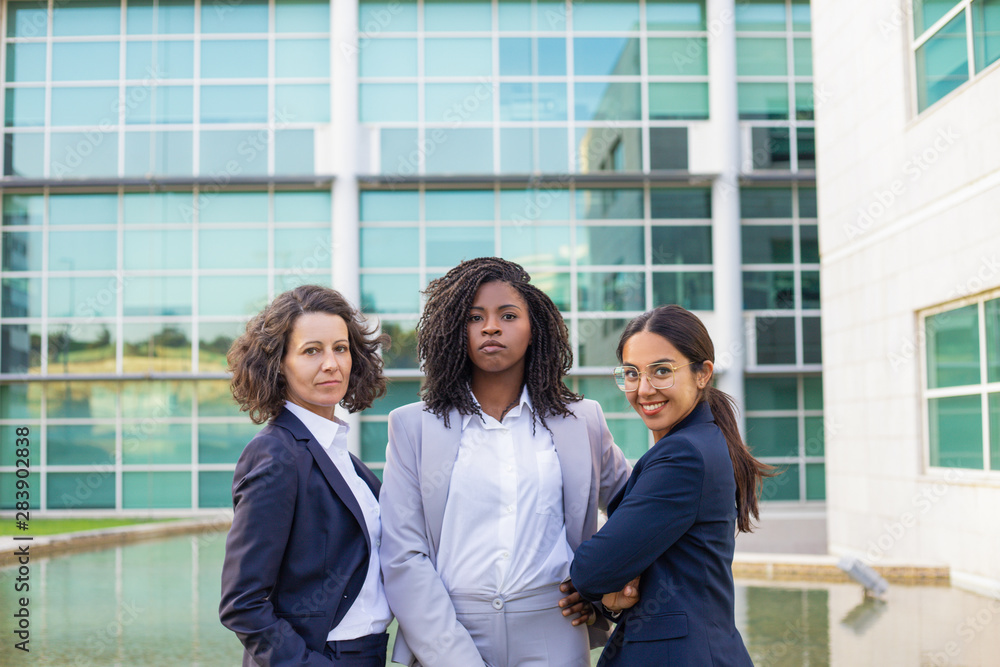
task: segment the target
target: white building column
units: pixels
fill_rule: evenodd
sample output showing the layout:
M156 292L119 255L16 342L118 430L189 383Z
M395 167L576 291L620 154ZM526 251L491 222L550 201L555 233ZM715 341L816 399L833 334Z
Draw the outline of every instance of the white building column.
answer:
M710 121L716 137L713 143L718 152L717 159L718 176L712 185L712 207L715 327L712 333L716 354L716 366L720 374L718 381L719 388L734 397L741 408L740 425L743 432L744 384L744 368L747 356L742 310L742 261L739 187L738 183L740 152L736 73L735 0L707 0L707 6Z
M326 154L334 179L332 198L332 241L333 287L359 309L361 302L359 271L359 195L357 174L359 154L358 89L358 2L331 2L331 121L328 146L317 147L317 153ZM338 410L338 415L350 425L348 447L351 452L360 456L361 443L359 415L349 415L343 410Z

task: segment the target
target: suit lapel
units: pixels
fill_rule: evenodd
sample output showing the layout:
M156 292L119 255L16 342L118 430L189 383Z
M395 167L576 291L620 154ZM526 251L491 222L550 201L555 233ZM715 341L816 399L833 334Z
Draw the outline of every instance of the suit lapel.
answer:
M553 436L553 440L562 471L564 515L568 542L574 551L582 543L584 536L585 515L590 505L589 500L591 489L590 473L593 467L588 459L592 454L585 420L580 418L552 417L547 420Z
M450 428L445 428L443 420L428 412L421 412L422 423L421 462L420 476L423 505L430 541L436 555L440 542L444 514L451 478L460 445L462 429L462 417L457 410L452 410L449 415Z

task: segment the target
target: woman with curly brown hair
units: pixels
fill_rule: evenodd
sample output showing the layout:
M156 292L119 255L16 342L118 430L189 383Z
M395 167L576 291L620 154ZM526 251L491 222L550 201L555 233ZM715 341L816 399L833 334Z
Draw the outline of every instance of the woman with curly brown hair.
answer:
M574 394L562 383L573 362L566 325L556 307L519 265L492 256L464 262L428 285L426 306L417 328L418 352L426 377L422 401L394 410L389 416L389 442L381 498L384 528L381 555L387 598L400 624L393 660L410 666L457 667L524 665L588 666L590 647L603 645L610 627L566 583L574 549L597 530L597 513L625 483L629 471L622 452L613 442L599 405Z
M236 464L233 486L234 521L227 538L222 578L221 620L244 644L243 665L341 665L372 667L385 665L388 624L393 620L384 594L378 552L381 529L378 501L380 482L346 447L347 425L333 415L338 403L352 413L366 408L386 392L378 346L388 344L387 336L374 337L360 315L336 290L308 284L281 294L247 324L246 331L234 342L228 354L233 397L255 423L269 422L247 445Z

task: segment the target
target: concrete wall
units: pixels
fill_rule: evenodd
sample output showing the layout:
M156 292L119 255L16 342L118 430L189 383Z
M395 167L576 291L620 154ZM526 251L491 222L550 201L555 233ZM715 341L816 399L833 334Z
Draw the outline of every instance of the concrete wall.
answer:
M915 111L909 1L815 0L813 6L814 70L817 90L818 194L822 272L824 396L826 419L828 538L832 554L853 553L875 563L904 562L950 565L956 583L987 588L1000 585L1000 475L962 470L929 470L925 464L921 367L924 362L917 316L921 310L1000 287L1000 73L999 62L922 114Z

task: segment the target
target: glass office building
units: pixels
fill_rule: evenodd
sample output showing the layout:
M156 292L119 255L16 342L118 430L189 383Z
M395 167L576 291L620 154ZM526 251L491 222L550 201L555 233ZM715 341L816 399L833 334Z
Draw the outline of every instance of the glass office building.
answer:
M810 508L825 498L819 284L809 3L797 0L735 2L658 0L390 0L337 3L307 0L57 0L2 3L4 115L0 332L0 504L15 507L16 429L29 429L31 507L47 511L190 512L229 507L232 467L256 427L232 405L224 355L248 317L278 293L305 282L334 286L378 319L394 344L385 354L391 392L352 423L353 448L377 471L383 464L389 410L417 399L421 379L413 334L425 284L463 259L494 254L522 263L564 312L576 356L570 386L602 403L615 439L634 460L653 443L609 377L618 335L626 320L657 304L678 303L701 314L716 340L720 385L744 405L747 438L758 456L787 470L764 489L766 500Z

